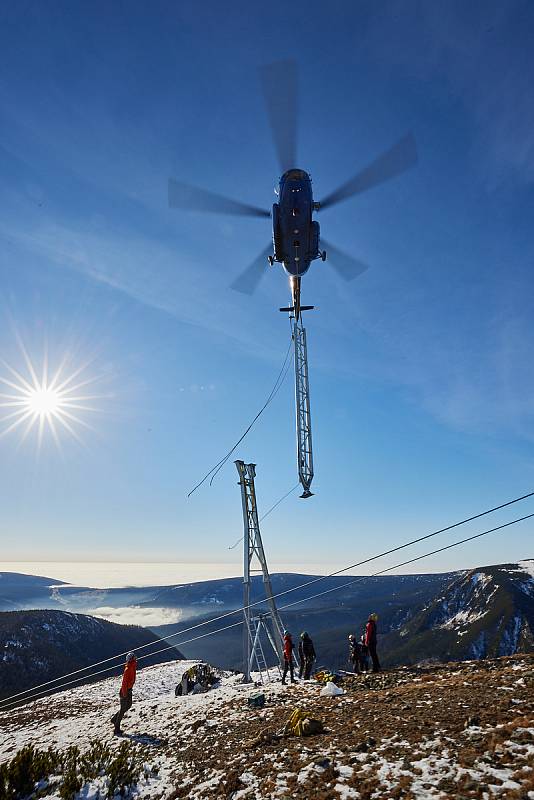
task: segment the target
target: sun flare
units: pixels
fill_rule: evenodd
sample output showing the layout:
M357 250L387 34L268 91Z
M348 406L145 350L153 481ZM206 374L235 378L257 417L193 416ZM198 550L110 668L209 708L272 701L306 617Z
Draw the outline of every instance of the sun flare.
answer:
M4 375L0 374L0 388L5 386L5 391L0 391L0 437L19 429L22 434L22 440L26 439L32 430L36 430L39 450L46 432L50 433L59 447L59 431L63 430L79 442L83 443L78 429L91 427L86 420L87 413L99 410L92 402L104 396L86 393L87 387L95 382L96 378L86 376L88 364L75 368L69 368L66 357L49 375L48 357L44 357L42 364L37 367L31 360L26 350L22 348L27 374L23 373L2 361Z
M31 392L27 399L27 404L28 408L40 416L57 413L61 408L61 395L54 390L47 387L40 387Z

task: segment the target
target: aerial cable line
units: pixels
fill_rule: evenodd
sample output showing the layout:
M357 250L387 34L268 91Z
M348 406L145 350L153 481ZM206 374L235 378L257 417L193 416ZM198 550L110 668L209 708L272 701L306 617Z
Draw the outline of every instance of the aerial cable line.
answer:
M210 486L220 470L225 464L239 445L250 431L256 422L277 394L283 383L289 369L288 359L291 350L292 342L291 337L283 362L282 366L271 391L264 404L241 436L228 453L216 464L206 474L191 490L186 497L190 497L211 475Z
M430 556L447 551L461 545L481 538L494 532L502 530L518 523L534 517L534 513L521 517L437 549L385 568L367 576L359 576L346 583L281 606L279 610L282 611L298 604L309 601L329 593L340 590L361 582L369 578L375 577L421 560ZM117 669L121 665L113 665L90 675L82 677L36 693L7 704L3 708L8 708L60 689L86 679ZM206 637L212 636L243 624L243 619L239 621L181 642L178 642L176 646L181 646ZM174 644L157 650L138 658L138 661L175 648ZM6 703L19 695L13 695L1 701ZM213 623L222 617L208 621ZM164 640L171 637L160 637ZM69 673L66 677L76 673Z
M285 500L295 489L299 487L300 483L301 482L297 482L292 488L275 502L264 515L260 517L259 522L261 522ZM244 536L241 536L234 544L228 547L229 551L233 549L244 540Z
M348 570L367 563L437 535L521 501L534 496L534 491L524 495L431 533L341 569L324 576L320 576L297 586L282 591L272 596L278 598L326 579L340 574ZM67 677L81 673L124 656L130 651L120 653L45 682L0 700L0 710L4 703L38 689L48 686ZM241 607L205 621L201 622L175 633L160 637L160 641L168 641L174 637L182 635L198 628L226 618L237 613L241 613L245 608ZM529 518L534 515L529 515L517 519L489 531L488 533ZM152 642L136 648L137 653L156 643ZM250 608L263 604L263 599L250 604ZM107 669L115 669L120 665L115 665ZM361 578L374 577L370 575ZM172 650L174 646L167 648Z
M388 567L378 571L368 576L360 576L353 580L339 586L328 589L306 598L292 602L281 607L280 610L286 609L297 604L311 600L324 595L347 587L371 577L379 576L394 569L400 568L428 557L448 550L460 545L480 538L518 523L534 517L534 513L532 513L471 536L416 557L411 558L392 567Z
M354 564L328 574L324 576L320 576L291 588L282 591L272 596L277 598L314 584L328 578L333 577L349 570L398 551L482 517L534 496L534 491L472 516L426 535L410 541L391 549L375 555ZM10 697L19 696L34 689L43 687L62 679L77 674L126 655L128 651L123 652L82 668L23 691ZM202 622L178 632L160 638L165 641L211 623L244 611L242 607L217 616L211 620ZM138 652L154 644L148 643L137 648ZM250 604L251 608L260 604L264 601L260 601ZM0 708L5 699L0 701Z

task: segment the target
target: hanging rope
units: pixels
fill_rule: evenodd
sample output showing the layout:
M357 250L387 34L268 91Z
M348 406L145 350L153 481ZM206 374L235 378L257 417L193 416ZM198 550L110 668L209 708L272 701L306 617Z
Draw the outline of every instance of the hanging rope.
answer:
M276 503L258 520L261 522L273 511L293 492L301 485L298 481L289 491L276 501ZM228 547L229 550L233 550L239 544L243 541L244 536L241 536L234 544Z
M274 385L264 404L241 436L226 455L215 465L206 474L199 483L196 484L186 497L190 497L211 475L210 486L218 473L226 463L234 452L250 431L256 422L272 401L281 387L287 375L291 362L288 363L292 342L291 338L285 355L281 369L277 377Z

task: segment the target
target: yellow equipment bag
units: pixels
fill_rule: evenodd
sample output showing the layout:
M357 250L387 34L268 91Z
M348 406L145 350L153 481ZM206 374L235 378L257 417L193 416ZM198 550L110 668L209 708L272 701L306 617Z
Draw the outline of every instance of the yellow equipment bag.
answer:
M324 726L322 721L307 717L306 714L299 709L295 709L292 713L287 722L284 729L284 734L288 735L303 736L316 734L324 732Z
M330 681L331 682L335 682L337 676L326 670L323 670L316 673L314 677L319 682L325 684Z

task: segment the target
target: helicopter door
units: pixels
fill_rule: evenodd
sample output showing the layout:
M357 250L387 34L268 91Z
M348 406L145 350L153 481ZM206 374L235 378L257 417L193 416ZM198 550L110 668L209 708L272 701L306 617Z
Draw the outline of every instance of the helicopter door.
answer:
M283 262L283 257L282 237L281 233L280 224L279 205L274 202L272 209L273 235L274 256L274 260L278 262Z
M319 249L320 227L318 222L314 220L311 224L310 229L310 259L316 259L319 255Z

